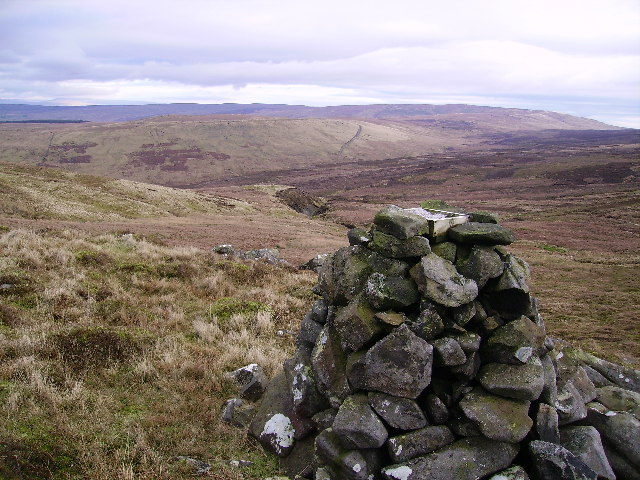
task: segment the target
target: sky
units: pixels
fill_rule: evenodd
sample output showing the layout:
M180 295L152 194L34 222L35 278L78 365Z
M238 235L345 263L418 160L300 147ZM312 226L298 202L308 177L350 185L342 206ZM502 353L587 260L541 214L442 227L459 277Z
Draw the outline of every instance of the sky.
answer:
M455 103L549 110L586 117L621 126L640 128L640 0L322 0L0 0L0 102L67 105L191 102L202 103L283 103L315 106L384 103Z

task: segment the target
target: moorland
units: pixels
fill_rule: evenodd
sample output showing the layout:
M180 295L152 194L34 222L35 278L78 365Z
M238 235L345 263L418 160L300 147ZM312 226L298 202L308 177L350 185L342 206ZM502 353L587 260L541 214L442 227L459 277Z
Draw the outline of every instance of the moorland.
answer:
M221 404L234 393L225 372L251 362L259 363L272 375L294 347L292 335L313 298L314 273L294 268L315 255L345 246L348 226L366 226L381 206L449 205L462 210L487 210L498 214L519 240L509 248L532 265L532 293L539 298L549 333L618 363L640 367L640 329L638 325L640 245L640 132L549 112L462 106L380 106L358 107L221 106L215 111L182 104L160 112L157 106L110 109L82 107L37 112L38 108L0 109L0 120L91 120L86 123L0 123L0 395L4 421L0 427L0 478L188 478L194 468L176 457L185 456L211 462L210 479L256 479L277 474L276 464L239 431L218 421ZM225 242L241 249L275 247L292 266L274 266L212 254L211 247ZM292 186L327 200L330 211L312 219L285 206L276 193ZM238 469L228 462L242 459L254 463Z

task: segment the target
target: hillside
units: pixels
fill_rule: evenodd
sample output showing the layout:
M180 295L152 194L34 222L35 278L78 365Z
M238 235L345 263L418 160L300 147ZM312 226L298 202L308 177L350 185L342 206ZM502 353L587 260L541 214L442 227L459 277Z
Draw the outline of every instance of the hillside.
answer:
M349 105L321 107L312 107L301 105L267 104L199 104L179 103L177 104L120 105L63 106L24 105L18 104L0 104L0 121L41 120L81 120L99 122L122 122L163 115L256 115L270 117L299 118L347 118L370 119L405 119L427 117L431 119L441 119L452 120L450 116L470 115L490 121L506 119L516 120L526 118L539 129L550 128L587 129L601 130L618 128L592 120L559 113L544 111L456 104L450 105L406 104ZM510 128L518 128L515 124Z
M502 108L476 112L458 113L441 113L428 117L422 116L400 119L273 118L245 116L164 116L122 123L38 124L0 124L0 161L46 166L53 166L85 174L91 174L171 186L192 187L237 177L253 176L251 183L260 183L272 172L334 167L353 162L385 161L390 158L411 157L432 153L488 148L508 148L515 142L555 141L562 134L567 144L583 143L590 138L602 139L615 134L617 143L638 142L636 130L585 130L581 128L593 127L592 122L545 112L511 111Z

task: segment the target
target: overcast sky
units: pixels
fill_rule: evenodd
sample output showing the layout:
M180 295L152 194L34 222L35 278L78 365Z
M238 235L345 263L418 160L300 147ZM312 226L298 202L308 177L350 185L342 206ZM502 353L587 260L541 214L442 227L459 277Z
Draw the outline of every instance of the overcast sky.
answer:
M462 103L552 110L596 119L618 125L640 128L640 0L323 0L125 0L0 0L0 99L66 105L129 103L199 102L276 103L318 105L385 103Z

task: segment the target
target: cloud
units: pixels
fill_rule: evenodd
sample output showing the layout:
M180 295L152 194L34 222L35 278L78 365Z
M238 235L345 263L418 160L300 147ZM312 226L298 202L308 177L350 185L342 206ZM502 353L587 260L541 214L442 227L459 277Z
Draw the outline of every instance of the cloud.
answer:
M232 97L237 101L288 102L286 92L313 105L325 102L335 104L346 99L383 102L395 99L476 98L494 102L496 98L524 99L534 105L534 98L559 98L559 107L590 97L608 101L610 105L632 105L640 115L640 28L640 4L635 0L541 0L534 2L451 0L444 2L401 0L395 2L327 0L321 4L288 0L184 0L179 2L135 1L88 2L81 0L34 1L4 0L0 12L0 95L6 98L57 98L66 102L130 100L169 101L208 101Z

